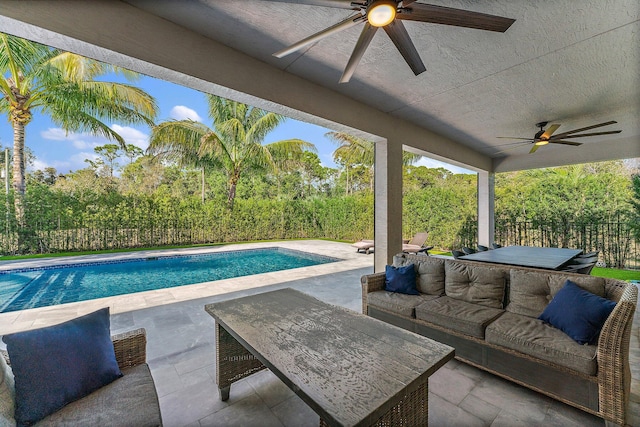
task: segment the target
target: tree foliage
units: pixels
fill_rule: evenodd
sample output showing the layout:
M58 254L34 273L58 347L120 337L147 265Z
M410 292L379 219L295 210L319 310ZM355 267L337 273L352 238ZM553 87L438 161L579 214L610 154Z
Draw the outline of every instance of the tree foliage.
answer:
M0 114L6 114L14 130L13 153L13 187L15 199L15 213L17 221L24 227L25 157L26 128L35 113L47 114L55 124L67 131L86 132L116 141L124 146L125 140L109 126L109 122L117 121L127 123L152 125L157 111L155 100L140 88L132 85L97 80L97 77L110 73L121 74L129 78L135 78L136 73L78 55L59 50L0 32Z
M301 165L304 151L315 151L314 145L300 139L292 139L263 144L266 135L286 119L283 116L238 102L229 100L212 95L207 95L210 117L214 120L212 129L199 122L187 120L163 122L153 128L148 152L176 161L181 165L202 168L204 181L205 167L217 168L225 172L227 179L227 207L232 208L236 197L237 187L242 175L249 171L266 171L289 170ZM202 192L204 202L204 184Z

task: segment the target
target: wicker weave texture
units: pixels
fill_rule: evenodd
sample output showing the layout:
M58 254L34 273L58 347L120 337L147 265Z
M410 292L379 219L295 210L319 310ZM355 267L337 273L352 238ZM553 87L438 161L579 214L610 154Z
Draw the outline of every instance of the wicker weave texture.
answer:
M598 358L599 405L602 418L624 426L626 422L626 411L630 395L630 389L631 375L629 363L629 349L633 318L637 303L638 289L632 285L627 285L614 310L606 321L599 337L597 358Z
M216 381L220 390L230 387L232 383L240 380L254 373L267 368L247 350L231 335L218 323L216 323L216 359L217 363L216 376Z
M120 334L114 335L111 338L113 342L116 359L120 368L122 369L146 363L146 331L143 327L135 330L125 332Z
M370 426L379 427L401 427L422 426L426 427L428 424L428 383L424 383L415 390L405 395L403 399L375 422ZM328 427L331 425L324 420L320 418L320 427Z
M377 273L369 275L361 277L362 295L362 314L368 314L368 305L367 294L373 292L385 289L385 283L386 277L385 273Z

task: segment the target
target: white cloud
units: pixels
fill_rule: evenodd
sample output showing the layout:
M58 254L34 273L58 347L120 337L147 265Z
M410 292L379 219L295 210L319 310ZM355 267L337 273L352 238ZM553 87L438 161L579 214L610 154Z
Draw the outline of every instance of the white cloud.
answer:
M58 128L50 128L41 132L41 137L46 140L59 141L69 141L78 149L92 149L97 146L105 144L110 142L106 138L85 133L66 132L64 129Z
M72 140L72 143L74 147L80 150L92 149L100 145L100 144L96 142L90 143L83 140L77 139L79 140Z
M50 165L40 160L36 159L35 161L34 159L33 165L30 165L28 166L28 170L43 170L48 167L50 166Z
M127 144L132 144L144 150L148 147L149 143L149 135L131 127L125 126L121 126L117 124L113 124L111 128L120 135L121 135Z
M104 137L92 135L88 133L83 133L67 132L63 129L59 128L50 128L41 132L41 137L46 140L55 141L70 142L75 149L80 150L92 150L98 146L117 143ZM121 135L127 144L132 144L144 150L148 147L149 136L143 132L132 127L113 124L111 129Z
M89 167L89 164L84 159L89 159L94 161L100 158L94 153L85 152L81 152L70 156L68 164L70 165L68 166L70 170L76 170L83 169Z
M74 138L73 133L68 133L64 130L60 128L50 128L41 132L42 138L49 140L63 141L66 140L73 140Z
M195 121L202 122L201 118L196 111L185 106L177 105L172 108L169 114L170 117L176 120L185 120L190 119Z

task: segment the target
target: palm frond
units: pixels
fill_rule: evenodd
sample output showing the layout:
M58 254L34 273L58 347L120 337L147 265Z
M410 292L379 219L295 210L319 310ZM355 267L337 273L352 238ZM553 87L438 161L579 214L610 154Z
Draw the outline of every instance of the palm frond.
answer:
M156 104L153 98L140 89L125 85L101 82L93 82L79 83L64 82L49 88L49 90L34 93L30 102L32 107L40 106L45 111L50 113L58 122L67 123L73 127L73 123L70 119L73 115L73 110L80 110L97 118L113 122L118 121L143 124L153 126L153 119L156 113ZM68 115L69 119L64 118Z
M268 150L275 166L280 169L289 170L299 167L302 163L305 152L317 152L315 145L306 141L299 139L287 139L265 145L264 147Z
M263 114L258 115L251 123L251 125L247 132L246 140L256 143L261 143L267 135L286 119L284 116L262 110Z
M8 72L13 78L20 74L25 75L31 74L34 69L40 67L43 59L49 55L52 49L46 46L4 33L0 33L0 71L3 76L6 76Z
M69 110L64 116L62 121L55 114L51 114L51 118L53 122L68 131L87 132L93 135L105 137L110 140L116 140L123 149L126 145L125 139L103 122L91 115L79 110Z
M207 126L201 123L190 120L182 120L180 121L169 121L161 123L153 127L150 138L150 143L146 153L159 157L176 162L183 166L199 166L201 156L198 154L200 147L202 138L211 131Z
M339 145L335 151L333 156L336 161L341 160L341 159L351 164L361 164L368 167L374 166L375 158L375 143L341 132L329 132L324 135Z

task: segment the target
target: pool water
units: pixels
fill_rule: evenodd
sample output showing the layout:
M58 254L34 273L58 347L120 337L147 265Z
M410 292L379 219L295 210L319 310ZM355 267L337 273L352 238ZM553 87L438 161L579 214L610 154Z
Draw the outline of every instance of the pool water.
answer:
M338 261L334 258L281 248L267 248L222 252L201 255L156 257L113 261L85 264L70 264L54 267L0 271L0 312L7 312L145 291L186 285L321 264Z

